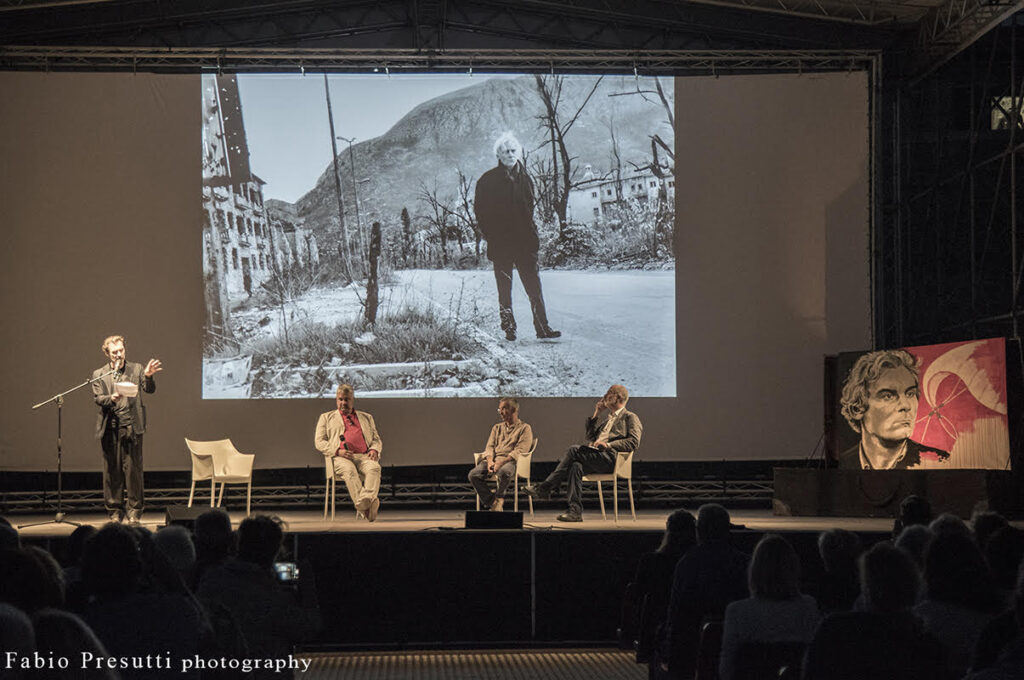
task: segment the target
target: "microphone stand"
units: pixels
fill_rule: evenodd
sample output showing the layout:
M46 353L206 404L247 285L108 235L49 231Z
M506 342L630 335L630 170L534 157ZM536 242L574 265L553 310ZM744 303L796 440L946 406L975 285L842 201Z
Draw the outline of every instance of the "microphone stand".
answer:
M33 406L33 410L54 402L57 406L57 437L56 441L57 453L57 511L54 520L18 525L18 529L53 524L66 524L80 527L79 523L65 519L66 514L63 510L62 501L62 408L64 401L64 396L96 381L113 374L116 370L112 369L106 373L86 381Z

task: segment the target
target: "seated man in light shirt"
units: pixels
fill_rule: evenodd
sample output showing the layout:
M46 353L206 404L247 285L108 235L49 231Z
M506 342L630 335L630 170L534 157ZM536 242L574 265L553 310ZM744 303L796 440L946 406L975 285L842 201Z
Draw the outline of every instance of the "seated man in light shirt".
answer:
M324 456L332 459L336 478L341 477L357 510L371 523L377 519L380 502L378 496L381 473L379 461L382 443L372 416L368 413L354 410L355 399L353 387L344 383L338 387L336 395L337 409L321 414L317 423L314 444Z
M494 511L502 511L505 492L510 483L514 481L518 457L529 452L533 442L532 427L519 419L519 405L517 399L506 397L499 401L498 412L502 420L492 428L484 451L484 455L467 476L480 498L481 506ZM493 493L487 480L489 475L495 475L497 482L497 489Z

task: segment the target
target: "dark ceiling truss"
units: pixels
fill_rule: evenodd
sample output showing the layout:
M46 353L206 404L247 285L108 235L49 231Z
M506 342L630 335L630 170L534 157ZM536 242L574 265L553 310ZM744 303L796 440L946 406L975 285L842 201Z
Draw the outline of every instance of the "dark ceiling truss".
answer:
M1024 8L1024 0L947 0L944 4L933 9L919 22L913 52L911 72L915 77L920 78L937 69L1000 24Z
M567 41L578 47L631 47L637 49L679 49L747 46L753 48L816 46L832 48L881 44L892 39L893 31L845 26L840 27L827 22L753 13L735 6L717 6L674 0L636 0L632 2L584 0L520 0L514 3L501 0L465 0L449 3L449 28L494 33L510 33L543 39L553 45L564 45Z
M1024 71L1019 67L1024 41L1024 23L1018 18L1001 24L940 69L902 89L900 96L888 100L887 115L897 121L882 153L888 158L888 180L879 186L889 189L878 238L876 285L881 292L876 309L876 336L881 346L900 346L999 336L1019 338L1024 319L1024 245L1021 217L1024 213L1024 173L1018 171L1024 161L1024 126L1021 122L1021 104L1024 93Z
M380 0L351 1L342 3L319 0L268 0L264 2L180 0L173 3L131 2L117 0L106 4L56 9L52 8L6 16L0 38L6 44L47 44L106 45L161 47L216 46L267 46L336 40L367 34L385 34L412 26L407 2Z
M750 11L735 5L714 5L674 0L261 0L177 0L173 2L110 0L60 6L53 2L38 6L19 5L19 11L0 12L0 44L30 44L157 47L361 47L370 45L353 42L361 36L374 33L376 46L439 50L450 48L522 47L621 49L708 49L719 48L780 49L819 48L830 49L884 47L902 31L890 26L840 24L826 20ZM5 9L13 10L10 0L0 0Z
M752 11L782 14L792 16L812 18L869 25L890 24L895 22L914 23L930 10L933 4L928 2L887 2L874 0L693 0L705 4L733 6L739 5Z
M477 72L558 72L658 74L707 74L716 75L763 72L808 72L872 70L881 58L878 50L704 50L700 51L564 50L448 50L444 52L427 52L416 50L339 50L248 48L177 48L161 49L137 48L0 46L0 68L11 70L72 71L230 72L456 72L473 70Z

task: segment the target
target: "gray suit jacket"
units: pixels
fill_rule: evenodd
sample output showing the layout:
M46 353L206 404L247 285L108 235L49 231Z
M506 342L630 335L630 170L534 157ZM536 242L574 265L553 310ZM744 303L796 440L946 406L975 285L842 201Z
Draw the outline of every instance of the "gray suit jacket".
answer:
M146 412L142 397L143 393L154 393L156 388L154 377L145 377L143 367L140 363L126 362L122 381L133 382L139 386L138 396L127 398L133 421L133 431L137 434L144 434L146 425ZM114 376L110 375L96 380L100 376L110 370L109 364L95 370L92 375L93 380L92 385L95 402L100 408L96 423L95 438L101 439L111 415L116 405L111 398L114 393Z
M617 452L623 452L634 451L638 448L642 434L642 424L638 416L625 409L620 416L612 425L608 435L609 447ZM610 415L610 413L599 418L588 418L586 422L586 432L587 442L591 443L595 441L605 426Z

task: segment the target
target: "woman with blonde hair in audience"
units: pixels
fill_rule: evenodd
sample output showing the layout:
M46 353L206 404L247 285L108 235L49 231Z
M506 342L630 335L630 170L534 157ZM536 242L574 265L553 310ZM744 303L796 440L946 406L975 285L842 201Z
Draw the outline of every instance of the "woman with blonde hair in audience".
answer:
M763 537L754 550L748 572L751 597L728 604L725 614L719 672L721 680L733 680L747 675L742 668L741 648L748 643L787 643L806 644L811 640L820 619L817 603L813 597L801 593L799 586L800 570L799 558L790 544L782 536L770 534Z

